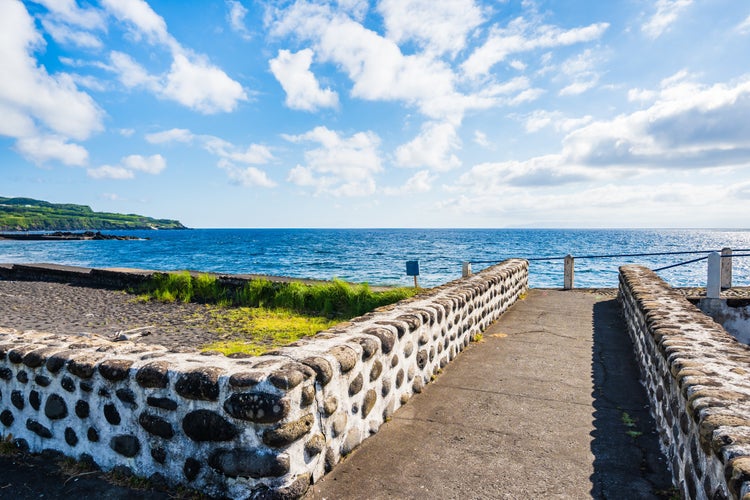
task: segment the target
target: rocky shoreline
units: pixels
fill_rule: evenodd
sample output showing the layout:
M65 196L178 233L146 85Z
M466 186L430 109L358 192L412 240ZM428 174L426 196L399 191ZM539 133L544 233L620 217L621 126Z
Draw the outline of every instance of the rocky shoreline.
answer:
M99 231L72 232L62 231L47 233L0 233L0 240L40 241L44 241L93 240L97 241L102 240L146 240L149 238L144 238L131 236L127 236L104 234Z

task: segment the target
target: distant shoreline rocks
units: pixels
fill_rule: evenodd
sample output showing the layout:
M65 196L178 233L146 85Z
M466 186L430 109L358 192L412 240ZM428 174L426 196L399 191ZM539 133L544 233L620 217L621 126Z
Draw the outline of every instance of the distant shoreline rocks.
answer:
M63 231L57 231L48 233L0 233L0 240L42 241L64 241L89 240L93 241L108 240L146 240L149 238L144 238L132 236L127 236L104 234L99 231L71 232Z

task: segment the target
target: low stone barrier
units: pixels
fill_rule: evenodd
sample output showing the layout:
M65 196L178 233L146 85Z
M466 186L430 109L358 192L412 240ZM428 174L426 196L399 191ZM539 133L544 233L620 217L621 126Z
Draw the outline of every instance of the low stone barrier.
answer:
M527 288L528 262L511 259L468 278L458 280L358 318L263 356L241 359L170 352L159 346L8 330L0 331L0 419L2 436L31 451L57 450L69 456L95 463L104 469L124 468L141 477L157 477L173 484L184 484L211 494L240 498L296 498L379 427L467 346L472 338L499 317Z
M663 448L670 462L674 483L678 485L684 498L697 499L750 499L750 347L737 342L724 329L686 300L683 295L671 288L652 271L642 266L622 266L620 270L619 298L641 369L642 379L651 400L651 409L659 431Z

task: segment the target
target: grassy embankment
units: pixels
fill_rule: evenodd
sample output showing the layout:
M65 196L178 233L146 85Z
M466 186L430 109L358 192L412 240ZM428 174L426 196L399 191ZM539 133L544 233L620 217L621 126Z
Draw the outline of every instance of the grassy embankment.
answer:
M66 204L55 204L44 201L27 198L6 198L0 197L0 231L54 231L95 230L150 229L186 229L179 221L166 219L156 219L134 214L122 214L93 211L90 207L84 205Z
M388 305L416 294L418 290L411 288L397 288L374 292L366 285L351 285L339 280L320 285L310 285L298 282L281 283L264 280L252 280L240 288L232 288L222 285L215 277L203 274L196 276L184 273L157 274L144 289L141 296L143 300L194 302L208 304L213 320L210 326L220 334L230 336L234 340L221 340L202 347L203 351L219 351L226 355L237 353L256 355L293 342L303 337L313 335L338 323L366 313L378 307ZM231 324L231 332L226 328Z

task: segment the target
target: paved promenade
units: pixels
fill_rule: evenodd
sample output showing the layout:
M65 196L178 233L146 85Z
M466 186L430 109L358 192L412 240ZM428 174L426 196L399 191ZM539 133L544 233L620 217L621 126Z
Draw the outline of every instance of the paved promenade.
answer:
M307 499L423 499L625 498L629 499L670 498L672 492L670 479L648 411L645 393L638 381L638 373L613 290L601 291L530 290L526 299L517 303L486 332L482 342L470 345L422 394L416 396L373 436L310 490Z

